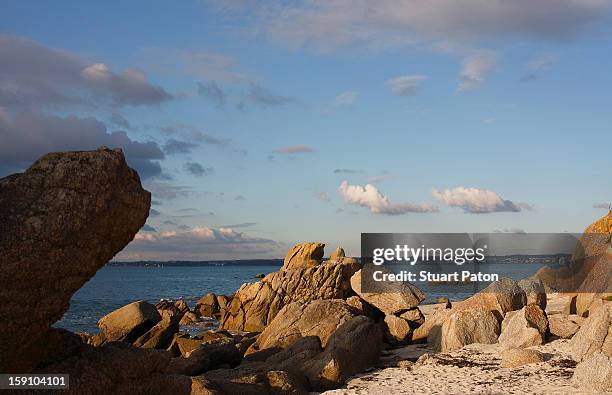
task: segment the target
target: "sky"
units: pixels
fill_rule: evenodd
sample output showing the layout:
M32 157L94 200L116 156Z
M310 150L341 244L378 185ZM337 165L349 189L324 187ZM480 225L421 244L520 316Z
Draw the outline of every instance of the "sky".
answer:
M328 255L339 244L351 255L359 255L361 232L578 232L605 213L612 198L612 73L612 0L460 0L154 1L106 2L5 0L0 15L0 177L24 170L45 152L121 147L154 201L146 224L116 260L189 260L279 258L296 242L315 241L326 243Z

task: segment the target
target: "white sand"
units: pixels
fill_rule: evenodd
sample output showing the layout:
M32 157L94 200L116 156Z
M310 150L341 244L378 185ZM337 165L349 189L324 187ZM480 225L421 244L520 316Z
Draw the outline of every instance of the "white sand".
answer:
M569 355L568 340L556 340L541 346L531 348L544 352L547 359L544 363L526 365L516 368L500 368L500 345L471 344L455 352L434 354L425 362L416 364L411 368L390 367L362 374L349 380L346 388L327 392L325 394L469 394L585 394L571 385L571 377L575 364ZM413 345L394 350L383 358L383 362L391 366L395 364L394 360L415 358L422 354L431 352L426 345Z

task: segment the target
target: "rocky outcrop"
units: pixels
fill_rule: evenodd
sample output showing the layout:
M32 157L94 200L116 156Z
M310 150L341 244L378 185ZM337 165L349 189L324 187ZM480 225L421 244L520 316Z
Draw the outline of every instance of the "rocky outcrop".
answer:
M544 355L540 352L536 350L515 348L516 349L504 349L501 354L501 359L500 366L503 368L514 368L522 366L527 364L540 363L545 361Z
M323 260L325 244L319 243L302 243L296 245L290 249L285 258L282 270L288 270L316 266L321 264Z
M499 323L494 314L490 311L482 307L477 307L452 312L443 324L441 329L440 344L431 344L436 349L445 352L459 349L468 344L477 343L491 344L496 343L500 332L500 328Z
M608 303L594 311L583 323L578 331L573 337L570 342L572 353L575 360L580 361L593 354L600 352L608 356L612 356L612 303Z
M150 206L150 194L142 188L138 174L128 167L121 151L102 148L96 151L56 153L47 154L37 161L24 172L0 179L0 294L0 315L4 323L0 326L0 371L24 373L31 370L37 363L51 324L60 319L67 310L71 296L120 250L132 240L137 232L145 223ZM23 306L36 306L24 314Z
M335 250L330 254L329 261L334 262L339 261L345 258L345 252L343 248L341 247L337 247L336 250Z
M612 359L611 357L601 353L594 353L578 364L572 377L572 382L581 389L598 393L607 393L612 391Z
M361 298L387 315L392 315L404 312L417 307L420 302L424 300L425 296L423 292L415 286L407 282L393 281L387 281L375 282L369 278L361 277L368 275L363 273L363 270L360 270L351 277L350 282L351 287Z
M136 339L133 343L133 346L145 348L166 349L172 341L173 337L179 330L179 317L170 314L164 311L162 314L162 319L144 334Z
M327 262L311 267L301 267L294 269L284 269L278 272L271 273L259 282L243 284L233 297L227 309L221 315L221 328L226 329L246 331L262 331L274 318L283 307L293 302L306 303L314 300L325 299L345 299L353 294L349 282L352 275L360 268L356 260L345 258L338 262Z
M218 317L221 311L220 306L218 302L217 297L214 293L208 293L199 299L194 310L201 316L205 317L214 318Z
M507 313L505 318L502 323L502 331L499 337L499 343L505 348L524 348L543 344L548 327L548 320L544 311L537 304L531 304L524 307L520 310Z
M143 301L136 301L120 308L106 315L99 320L98 325L101 331L104 335L107 341L120 341L132 343L138 338L145 333L162 319L155 306Z

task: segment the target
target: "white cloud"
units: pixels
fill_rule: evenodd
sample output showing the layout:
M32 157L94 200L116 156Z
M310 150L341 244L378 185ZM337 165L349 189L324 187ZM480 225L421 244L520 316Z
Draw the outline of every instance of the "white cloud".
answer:
M433 189L432 196L443 203L451 207L460 207L467 213L476 214L498 212L519 212L523 210L530 210L531 208L528 204L502 199L497 193L493 191L474 188L467 188L460 186L453 189L447 189L440 191Z
M332 102L332 107L338 107L349 106L353 104L356 100L358 95L358 93L354 91L347 91L340 94L335 98L333 104Z
M405 214L410 212L421 213L426 213L437 212L438 208L429 204L399 203L391 203L387 197L381 193L375 186L368 184L364 187L359 185L349 185L347 181L343 181L338 188L340 194L346 203L360 206L368 208L373 214L383 214L394 215Z
M406 75L402 76L388 80L386 83L395 94L402 96L411 96L417 94L418 84L424 80L428 78L423 75Z
M460 92L473 89L481 85L484 81L485 77L495 69L497 62L495 52L484 50L480 50L465 58L462 63L462 68L460 74L460 82L457 90Z
M228 259L239 258L247 258L263 255L276 258L281 251L279 243L269 239L249 236L242 232L236 232L233 228L223 227L218 228L202 227L196 227L186 231L166 231L157 233L147 232L139 232L131 243L115 259L206 259L221 257Z

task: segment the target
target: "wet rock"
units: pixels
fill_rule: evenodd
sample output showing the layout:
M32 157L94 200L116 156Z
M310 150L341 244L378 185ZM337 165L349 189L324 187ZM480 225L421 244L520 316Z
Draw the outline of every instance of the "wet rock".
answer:
M154 305L144 301L136 301L120 308L106 315L99 320L98 325L105 337L109 341L121 341L131 343L150 329L162 319Z
M0 256L0 315L4 323L0 326L0 371L25 373L35 365L41 348L45 345L42 340L52 324L61 318L68 309L71 296L130 241L146 221L150 205L150 193L143 189L137 173L128 167L121 150L100 149L96 151L55 153L45 155L24 172L0 179ZM37 306L24 314L23 306Z
M362 279L363 270L360 270L351 277L350 282L351 287L361 298L387 315L391 315L415 308L425 297L424 293L415 286L409 283L397 281L397 282L388 281L380 282L369 281L368 279ZM362 292L363 281L367 281L367 287Z
M543 310L538 306L534 304L530 304L520 310L507 313L506 317L502 323L502 331L499 337L499 343L505 348L524 348L543 344L548 326L548 320Z
M208 293L198 300L196 305L195 310L198 314L204 317L215 318L220 314L220 307L218 302L217 297L214 293Z
M496 343L500 332L500 328L499 323L494 314L490 311L482 307L465 309L452 312L443 324L441 330L441 339L439 349L437 344L431 344L434 348L445 352L459 349L468 344L477 343L491 344Z
M321 264L323 260L325 244L319 243L302 243L296 245L290 249L286 256L281 270L288 270L300 268L317 266Z
M543 354L536 350L528 349L519 349L516 348L512 349L504 349L501 354L501 362L500 366L503 368L513 368L522 366L528 364L539 363L544 362L545 359Z

